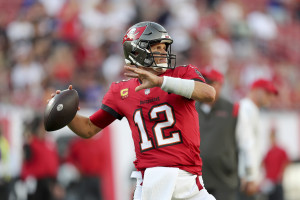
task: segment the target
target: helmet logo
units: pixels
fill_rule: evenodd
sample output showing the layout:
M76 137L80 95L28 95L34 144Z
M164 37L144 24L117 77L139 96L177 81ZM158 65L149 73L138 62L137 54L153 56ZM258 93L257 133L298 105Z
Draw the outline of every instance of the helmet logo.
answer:
M122 41L123 45L125 41L131 41L139 39L142 34L146 28L148 26L143 26L145 27L136 27L135 29L135 27L128 30L126 34L123 38L123 43Z
M168 34L164 34L163 33L162 38L166 38L171 39L171 38Z

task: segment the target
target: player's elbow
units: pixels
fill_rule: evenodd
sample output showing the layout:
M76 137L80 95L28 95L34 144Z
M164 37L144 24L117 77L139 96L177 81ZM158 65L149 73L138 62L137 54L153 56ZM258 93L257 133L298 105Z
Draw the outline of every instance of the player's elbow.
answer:
M207 98L206 96L207 102L214 102L216 97L216 92L214 88L213 87L209 87L211 88L207 91L207 96L206 94Z
M203 98L199 99L200 101L205 102L214 102L215 100L216 92L214 88L213 87L211 88L210 89L203 92L202 97Z
M93 130L85 131L84 133L78 134L77 132L77 135L84 139L88 139L93 137L95 135L101 131L101 129L97 130Z
M92 137L98 133L103 129L100 128L95 126L91 127L88 125L84 125L84 124L80 126L72 124L71 126L70 124L68 125L69 127L75 134L84 139L88 139Z
M95 134L91 133L92 132L87 132L87 133L79 135L81 138L86 139L92 138Z
M197 83L198 85L195 89L192 98L195 100L202 102L214 102L216 97L216 93L215 89L211 86L208 85L204 83Z

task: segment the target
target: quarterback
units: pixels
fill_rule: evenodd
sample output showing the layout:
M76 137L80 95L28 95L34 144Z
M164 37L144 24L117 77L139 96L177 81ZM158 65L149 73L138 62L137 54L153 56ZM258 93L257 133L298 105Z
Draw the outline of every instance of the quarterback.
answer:
M171 51L172 39L163 26L153 22L141 22L129 28L123 39L123 45L125 60L125 76L129 77L129 80L112 83L109 90L103 99L101 108L89 117L80 116L78 113L68 126L73 132L82 137L89 138L96 134L116 119L127 118L132 134L136 155L135 166L137 170L132 173L132 177L138 179L134 196L134 200L167 200L171 199L206 200L216 199L206 191L202 178L202 162L199 155L200 137L198 117L195 107L195 101L208 102L214 101L215 95L215 89L208 85L196 67L189 65L176 67L175 56Z

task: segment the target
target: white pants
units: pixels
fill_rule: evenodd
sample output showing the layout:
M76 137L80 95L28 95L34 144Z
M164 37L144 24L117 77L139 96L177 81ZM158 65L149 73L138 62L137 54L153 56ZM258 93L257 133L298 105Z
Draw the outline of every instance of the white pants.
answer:
M134 200L216 200L213 196L208 193L204 187L203 181L201 176L194 175L186 171L182 170L178 168L160 167L156 167L152 168L146 168L143 180L141 172L133 171L131 177L137 179L136 189L134 195ZM195 179L198 179L203 188L200 191Z

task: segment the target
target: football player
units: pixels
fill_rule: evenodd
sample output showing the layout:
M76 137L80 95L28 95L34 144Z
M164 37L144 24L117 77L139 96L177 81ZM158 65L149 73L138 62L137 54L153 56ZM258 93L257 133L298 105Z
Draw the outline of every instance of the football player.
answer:
M138 179L134 196L135 200L181 199L214 200L213 196L208 193L204 187L201 170L202 162L199 155L200 137L198 117L195 107L195 101L210 102L215 99L215 91L213 87L209 86L195 66L189 65L175 67L176 56L170 52L173 40L163 26L153 22L141 22L130 27L123 39L123 45L125 60L125 74L130 80L112 83L109 90L103 99L101 108L88 118L77 114L70 124L68 124L69 128L78 135L84 138L90 138L115 120L126 117L132 132L136 156L134 163L137 170L132 173L132 177Z

